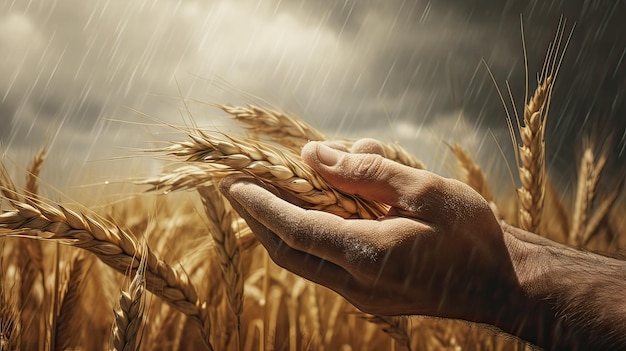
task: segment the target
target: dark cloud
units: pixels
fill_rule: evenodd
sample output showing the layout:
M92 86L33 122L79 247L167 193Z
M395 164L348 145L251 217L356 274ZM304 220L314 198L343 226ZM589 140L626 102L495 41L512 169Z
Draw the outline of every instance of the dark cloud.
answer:
M204 80L222 79L240 90L261 97L300 114L313 124L337 135L376 131L383 135L391 121L415 131L424 126L448 128L462 110L468 125L486 134L486 129L505 130L504 112L483 59L501 87L509 80L518 108L523 104L524 72L519 14L523 15L531 86L562 15L577 25L557 81L548 128L548 141L554 165L561 159L571 160L584 135L593 134L598 141L611 132L616 135L607 148L619 149L626 126L626 39L625 2L577 0L528 1L467 0L308 1L302 0L263 1L251 0L201 2L158 0L152 2L115 0L104 3L84 1L55 2L36 0L30 5L18 1L0 20L0 51L8 53L0 64L0 74L8 78L0 82L0 95L8 95L0 107L0 113L13 115L20 110L20 118L12 121L3 117L0 137L6 140L14 129L13 144L33 142L45 134L68 134L56 142L97 143L96 136L111 140L110 129L96 127L102 117L132 119L128 111L120 117L114 114L127 106L175 123L181 122L175 100L168 106L162 98L149 98L150 94L170 96L181 94L204 100L233 103L233 90L217 93L214 85L200 83ZM136 130L121 127L115 131L120 140L138 140Z

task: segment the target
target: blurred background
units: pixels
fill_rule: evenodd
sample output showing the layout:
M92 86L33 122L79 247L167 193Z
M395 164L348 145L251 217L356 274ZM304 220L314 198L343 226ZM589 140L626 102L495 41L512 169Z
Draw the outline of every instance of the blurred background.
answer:
M68 192L78 184L96 183L158 173L161 165L140 150L159 146L158 141L184 139L181 132L163 124L183 125L187 114L180 97L220 103L263 102L293 113L325 132L338 137L369 137L399 142L429 165L429 169L446 174L446 142L459 143L478 158L487 171L502 177L500 184L510 185L505 162L514 163L504 110L487 67L503 90L508 79L518 110L524 103L524 61L520 22L523 18L531 90L534 86L550 42L554 39L561 15L566 21L565 34L573 33L555 88L547 129L548 164L560 188L566 189L575 184L576 168L584 141L609 153L609 173L623 178L626 153L626 5L624 1L561 0L367 1L238 0L234 1L128 0L1 0L0 7L0 151L11 164L24 167L40 147L47 146L49 155L41 178ZM229 123L220 110L198 103L188 103L196 123L209 130L229 130Z

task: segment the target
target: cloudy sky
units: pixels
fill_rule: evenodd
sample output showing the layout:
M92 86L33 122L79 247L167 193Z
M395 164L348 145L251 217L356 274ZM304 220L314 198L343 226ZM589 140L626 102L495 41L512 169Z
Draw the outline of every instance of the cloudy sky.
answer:
M501 87L509 79L518 107L523 103L524 72L519 15L523 17L532 83L535 72L541 69L545 52L556 31L560 15L567 17L567 31L577 24L557 82L548 127L548 144L551 168L569 173L584 137L591 136L599 146L606 141L616 170L626 162L626 35L626 5L624 1L556 0L552 1L440 0L335 1L271 0L200 1L182 0L12 0L0 0L0 143L5 157L22 165L44 144L50 152L43 178L61 188L85 178L101 180L140 168L146 175L157 171L136 160L113 161L123 156L139 154L133 149L153 147L156 140L184 138L172 129L149 126L157 121L182 124L180 96L218 103L246 103L251 95L296 114L332 135L357 137L366 136L400 142L438 171L443 141L459 142L491 163L503 164L490 130L510 150L503 109L483 61L489 66ZM197 122L210 129L226 128L223 115L214 109L194 103L191 108Z

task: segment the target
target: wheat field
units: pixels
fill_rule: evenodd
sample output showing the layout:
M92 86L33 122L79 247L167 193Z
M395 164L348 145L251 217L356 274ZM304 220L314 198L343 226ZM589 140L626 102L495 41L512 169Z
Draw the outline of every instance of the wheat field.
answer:
M168 162L162 173L136 183L143 193L122 200L90 207L43 198L39 189L46 181L39 178L46 156L45 149L34 155L23 179L12 179L4 163L0 164L0 191L2 195L0 227L0 349L5 350L470 350L529 350L533 347L490 328L464 322L416 316L387 317L363 314L330 290L300 278L274 265L242 219L233 210L215 187L226 174L245 173L294 194L307 208L325 211L347 218L376 218L385 212L386 206L336 191L301 161L300 148L310 140L331 140L324 134L297 117L272 108L257 106L214 105L243 126L246 133L228 135L188 126L180 140L150 152ZM490 177L461 145L449 145L458 162L458 178L474 188L496 207L498 215L510 223L571 246L614 254L626 247L626 220L617 214L624 211L623 180L601 172L611 155L581 143L577 184L569 194L552 183L546 165L545 128L553 86L560 63L557 50L552 50L532 96L526 98L524 113L509 125L517 150L516 155L520 184L508 201L496 201ZM398 144L384 144L387 157L412 167L423 168L422 163ZM353 141L332 139L337 143L348 147Z

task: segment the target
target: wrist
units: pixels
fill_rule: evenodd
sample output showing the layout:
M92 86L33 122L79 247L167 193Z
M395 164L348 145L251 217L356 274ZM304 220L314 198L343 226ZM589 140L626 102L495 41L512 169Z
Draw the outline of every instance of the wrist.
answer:
M533 234L521 230L502 222L505 245L508 251L515 274L515 280L505 300L505 307L494 321L493 325L510 334L537 345L548 348L547 345L553 345L554 331L558 324L557 318L550 299L551 290L550 285L552 273L550 262L550 247L557 244Z
M625 345L625 340L620 335L626 335L626 298L623 292L626 275L626 263L621 261L587 252L579 251L503 223L502 227L506 244L516 276L518 289L510 294L505 317L493 324L506 332L549 350L577 350L606 349L622 349Z

